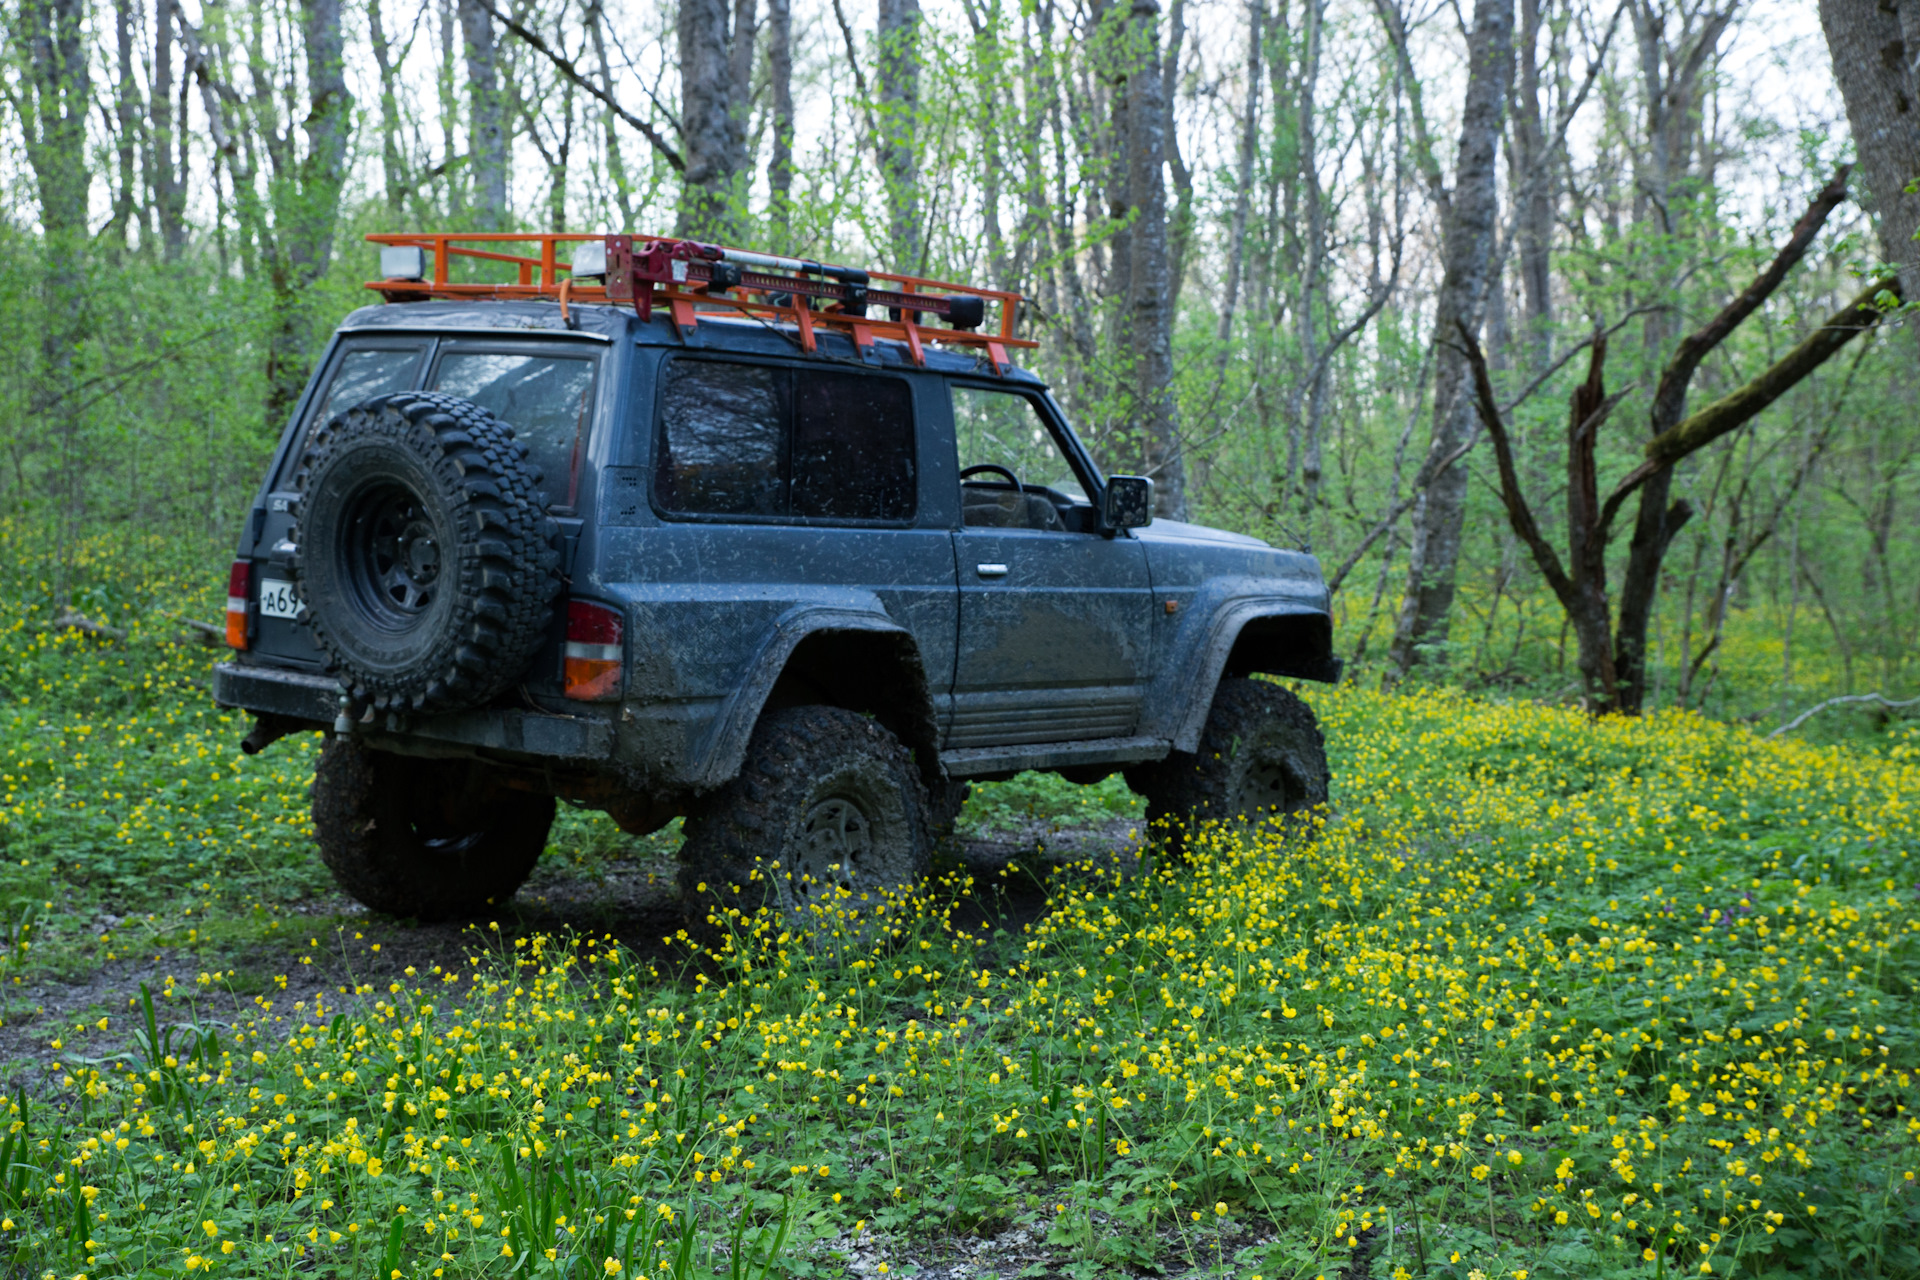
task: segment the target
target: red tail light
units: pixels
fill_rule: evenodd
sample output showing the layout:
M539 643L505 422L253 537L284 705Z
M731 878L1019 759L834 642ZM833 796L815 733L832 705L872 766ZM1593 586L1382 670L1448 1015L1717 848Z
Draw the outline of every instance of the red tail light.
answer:
M621 614L614 609L582 601L569 601L564 669L564 692L568 698L590 700L616 695L620 689L623 655Z
M228 582L228 594L225 617L226 642L232 649L243 650L248 649L247 626L248 599L251 575L251 563L245 560L236 560L231 567Z

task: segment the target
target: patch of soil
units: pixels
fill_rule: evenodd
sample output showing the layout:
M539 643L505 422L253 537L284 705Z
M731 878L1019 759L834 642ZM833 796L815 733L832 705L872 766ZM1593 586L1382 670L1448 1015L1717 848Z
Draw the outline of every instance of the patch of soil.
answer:
M544 861L518 895L489 918L421 925L375 914L341 894L321 895L300 904L283 919L283 941L257 942L228 955L176 949L105 963L74 983L47 978L8 990L0 1014L0 1090L47 1088L49 1067L126 1053L143 982L155 993L161 1021L223 1023L257 1013L263 1000L287 1017L323 996L329 1006L385 997L393 983L417 984L437 971L463 975L450 989L457 996L475 972L470 957L512 949L516 940L540 935L609 941L669 972L692 964L686 943L674 937L685 926L676 887L674 858L664 853L651 859L602 863L588 869L558 858ZM1095 869L1128 873L1138 866L1143 845L1133 823L1120 819L1106 824L1056 829L1044 823L958 842L958 862L974 878L975 890L954 904L953 924L969 932L1016 935L1043 915L1052 875ZM203 988L194 979L210 969L232 975ZM158 1001L168 975L175 977L176 998ZM95 1025L103 1015L110 1019L105 1032Z

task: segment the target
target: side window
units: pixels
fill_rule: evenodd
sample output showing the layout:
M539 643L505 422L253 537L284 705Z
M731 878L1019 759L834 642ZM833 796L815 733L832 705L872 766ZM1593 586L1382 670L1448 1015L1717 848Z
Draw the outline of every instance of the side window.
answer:
M595 360L587 355L457 351L443 354L431 389L476 402L514 429L515 437L527 446L531 461L541 469L548 498L557 506L574 507L578 457L590 419Z
M321 424L375 396L412 388L422 348L412 347L403 349L356 349L344 352L313 419L314 424Z
M911 390L904 380L849 373L797 370L795 380L792 456L792 513L800 517L895 521L909 519L915 511L916 478Z
M682 358L668 363L659 395L659 441L654 472L654 500L663 513L803 520L900 521L910 519L916 509L916 469L911 391L905 380L851 373Z
M1062 453L1033 401L1017 393L955 384L950 389L961 470L987 464L1011 471L1025 488L1044 487L1078 503L1088 501L1083 488L1066 456ZM969 479L989 485L1006 483L999 472L988 472Z
M774 367L676 359L668 367L660 397L661 427L660 448L655 470L655 495L663 510L685 514L778 516L786 514L785 371Z

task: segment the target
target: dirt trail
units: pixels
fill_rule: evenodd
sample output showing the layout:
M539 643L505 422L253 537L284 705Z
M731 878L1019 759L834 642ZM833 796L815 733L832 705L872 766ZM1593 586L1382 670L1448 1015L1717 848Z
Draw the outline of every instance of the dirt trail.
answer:
M586 873L556 858L543 863L521 893L492 919L420 925L375 915L341 895L327 894L296 905L284 919L281 942L256 942L226 953L169 949L137 959L108 962L74 983L46 979L10 989L0 1028L0 1089L48 1087L48 1067L124 1053L142 982L159 994L168 976L193 1000L196 1021L226 1022L258 1011L260 997L284 1013L323 996L329 1005L385 997L392 983L415 984L437 970L472 976L471 956L513 947L515 940L539 935L608 938L641 959L674 966L684 963L685 947L672 939L683 924L670 854L648 860L605 863L602 874ZM956 906L955 927L1017 934L1044 913L1047 879L1056 869L1136 866L1141 846L1133 823L1123 819L1104 824L1055 830L1041 823L960 844L960 864L974 876L976 889ZM212 970L232 971L232 979L199 988L195 975ZM103 1014L111 1019L105 1032L94 1026ZM86 1029L75 1035L74 1022L85 1019Z

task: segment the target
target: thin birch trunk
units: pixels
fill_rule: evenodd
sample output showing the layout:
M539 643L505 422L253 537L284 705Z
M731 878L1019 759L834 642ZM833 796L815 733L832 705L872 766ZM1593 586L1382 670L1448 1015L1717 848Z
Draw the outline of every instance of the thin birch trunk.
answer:
M1236 170L1237 179L1218 327L1215 382L1223 380L1244 271L1247 230L1254 187L1260 121L1264 0L1249 0L1247 7L1248 32L1243 106Z
M150 72L148 167L155 229L165 261L177 260L186 243L185 208L186 150L183 137L186 118L186 93L191 76L182 76L179 126L176 130L173 100L173 11L163 0L155 5L153 59Z
M1469 441L1475 432L1473 399L1466 362L1454 338L1461 323L1472 333L1480 327L1493 266L1497 212L1497 151L1513 70L1513 0L1477 0L1469 49L1470 61L1454 186L1445 206L1443 229L1444 273L1435 308L1436 373L1429 459L1447 456ZM1407 588L1389 656L1396 674L1404 675L1446 643L1464 526L1467 468L1453 466L1435 476L1416 504ZM1425 131L1416 114L1416 136Z
M877 135L874 141L878 153L888 212L889 259L902 270L923 270L915 129L919 105L919 35L921 12L918 0L878 0L877 29Z
M768 173L770 213L779 250L788 251L791 247L794 117L791 0L768 0L768 67L772 104L772 137Z
M474 0L459 0L459 14L464 42L468 90L468 157L473 176L476 223L482 230L505 230L508 219L507 151L509 143L504 95L501 88L492 16L485 5Z

